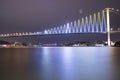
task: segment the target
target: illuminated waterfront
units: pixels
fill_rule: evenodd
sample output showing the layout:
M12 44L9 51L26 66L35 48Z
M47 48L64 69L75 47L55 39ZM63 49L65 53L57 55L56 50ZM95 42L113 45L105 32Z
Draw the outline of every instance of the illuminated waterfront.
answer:
M11 48L4 49L0 49L0 80L120 80L120 53L119 55L120 50L119 48L107 47L46 47L42 48L35 48L17 49L13 49L15 48L9 49Z
M0 10L1 10L0 17L0 80L120 80L120 49L117 47L120 47L120 26L119 22L120 20L119 1L109 1L109 0L102 1L69 0L38 0L30 1L26 0L22 1L22 0L17 1L11 0L5 0L1 1L1 5ZM116 2L116 4L110 4ZM98 6L92 6L96 4ZM116 7L114 8L108 8L110 7ZM98 45L100 47L94 47Z

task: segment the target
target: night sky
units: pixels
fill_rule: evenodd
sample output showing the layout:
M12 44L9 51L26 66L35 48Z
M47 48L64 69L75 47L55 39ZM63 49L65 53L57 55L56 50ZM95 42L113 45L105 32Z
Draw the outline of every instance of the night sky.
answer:
M0 33L5 33L22 32L28 32L41 31L45 29L47 29L52 27L56 27L65 23L70 22L74 20L85 16L103 9L107 7L113 7L119 9L120 9L120 0L0 0Z

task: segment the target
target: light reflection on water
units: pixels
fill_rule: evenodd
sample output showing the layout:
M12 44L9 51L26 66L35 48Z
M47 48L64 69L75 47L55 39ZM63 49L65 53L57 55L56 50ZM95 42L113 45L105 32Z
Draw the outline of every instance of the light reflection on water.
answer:
M0 49L0 80L120 80L120 76L119 78L120 72L120 50L119 48L101 47L46 47L42 48L38 48L22 49Z

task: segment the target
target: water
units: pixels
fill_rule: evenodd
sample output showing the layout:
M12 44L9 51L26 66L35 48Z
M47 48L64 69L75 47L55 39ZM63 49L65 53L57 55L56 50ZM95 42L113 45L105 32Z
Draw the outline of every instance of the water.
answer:
M51 48L49 47L45 47L43 48L39 48L21 49L0 49L0 80L120 80L120 48L104 47L56 47Z

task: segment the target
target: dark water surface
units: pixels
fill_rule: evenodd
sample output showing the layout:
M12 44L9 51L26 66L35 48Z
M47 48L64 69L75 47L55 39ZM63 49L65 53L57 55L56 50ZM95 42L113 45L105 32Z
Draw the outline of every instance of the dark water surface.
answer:
M120 48L106 47L56 47L51 48L49 47L45 47L43 48L39 48L21 49L0 49L0 80L120 80Z

